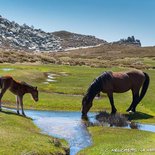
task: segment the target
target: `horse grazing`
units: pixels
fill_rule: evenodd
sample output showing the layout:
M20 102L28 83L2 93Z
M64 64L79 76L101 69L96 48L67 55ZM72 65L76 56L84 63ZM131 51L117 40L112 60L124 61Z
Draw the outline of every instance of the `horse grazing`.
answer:
M19 113L19 103L20 105L22 110L22 114L25 116L24 110L23 107L23 98L24 94L29 93L30 93L35 101L38 101L38 92L37 87L34 87L24 82L18 82L14 80L11 76L2 76L4 77L0 77L0 86L1 90L0 97L0 112L1 110L1 100L3 96L7 89L9 89L12 93L16 95L17 111L18 115Z
M148 88L150 79L147 73L137 70L132 70L134 71L124 72L113 72L107 71L109 72L103 72L103 74L96 78L93 82L89 87L86 94L83 98L82 103L82 117L87 117L87 113L90 109L92 106L92 102L95 96L101 92L106 93L107 93L111 106L111 113L114 114L115 114L117 110L115 107L113 97L113 93L122 93L127 91L131 89L133 97L133 98L132 102L130 106L127 110L129 112L134 112L136 111L136 107L145 95ZM141 92L139 95L140 89L142 86Z

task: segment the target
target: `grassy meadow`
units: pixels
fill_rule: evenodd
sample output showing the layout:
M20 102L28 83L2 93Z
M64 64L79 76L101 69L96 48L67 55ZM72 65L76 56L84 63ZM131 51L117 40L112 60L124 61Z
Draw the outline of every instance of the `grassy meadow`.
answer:
M37 86L39 90L39 100L36 104L32 99L28 93L24 97L24 108L27 109L75 111L81 111L81 100L91 82L104 71L126 71L135 68L140 69L148 73L150 77L150 85L145 97L138 106L136 114L129 115L130 119L135 121L144 123L155 124L155 99L154 95L155 89L155 47L146 48L127 46L112 45L110 46L104 46L87 49L81 49L73 51L50 53L31 53L10 51L4 52L0 51L1 56L0 63L0 75L11 75L15 80L24 81L34 86ZM0 145L4 148L0 150L0 154L11 154L14 150L16 154L21 154L22 151L29 152L29 154L51 154L51 150L53 154L64 154L64 147L68 146L63 140L60 148L54 146L53 138L39 133L40 131L32 124L31 120L16 115L5 111L0 113L0 118L1 122L0 129ZM121 152L121 154L129 154L134 153L139 154L153 153L148 149L154 149L155 139L154 133L141 131L118 128L96 127L89 127L88 129L92 136L93 144L92 146L87 148L79 153L80 155L93 154L91 155L100 154L114 154L118 151L129 149L125 152ZM131 92L130 91L120 94L114 94L115 105L119 113L126 114L127 116L126 110L130 105L132 98ZM105 110L109 112L111 111L109 101L106 94L102 94L100 99L95 99L91 111L101 111ZM14 95L7 91L3 97L2 102L4 107L16 107ZM24 135L29 135L28 137L24 137Z
M148 154L149 155L153 155L155 151L155 134L150 132L134 130L124 129L120 128L98 127L91 127L90 126L89 131L92 136L93 142L92 146L89 147L79 152L78 155L104 155L102 154L111 155L119 154L124 155L129 154L144 155Z
M24 96L24 107L28 109L51 110L80 111L81 107L81 102L82 98L93 79L102 73L102 72L107 70L118 71L130 70L131 68L114 67L110 68L94 68L87 66L77 66L55 65L39 65L33 64L29 65L13 64L4 64L0 66L0 75L9 75L13 76L15 80L24 81L34 86L38 86L39 92L39 102L35 103L32 99L29 94ZM155 90L154 85L155 87L155 74L154 70L145 70L150 76L151 82L147 93L142 102L138 105L137 109L140 113L141 117L136 117L133 119L139 119L139 121L148 122L154 123L155 110L154 101L155 101L153 93ZM117 106L118 112L125 113L125 111L129 106L132 99L132 95L130 91L125 93L119 94L114 94L115 105ZM110 112L110 104L106 94L102 94L101 99L94 99L94 104L91 110L94 111L99 111L106 110ZM2 100L3 106L16 107L14 95L7 91ZM54 82L48 82L46 73L50 74L54 74ZM13 69L8 71L4 70L6 68Z

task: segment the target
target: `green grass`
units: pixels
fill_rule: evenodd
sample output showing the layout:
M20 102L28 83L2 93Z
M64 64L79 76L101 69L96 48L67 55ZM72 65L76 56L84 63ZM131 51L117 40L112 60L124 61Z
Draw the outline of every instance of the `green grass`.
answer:
M154 154L155 150L155 134L150 132L141 131L135 130L126 129L118 128L98 127L90 127L89 130L92 136L93 143L92 146L89 147L79 152L78 155L102 155L104 154L109 155L122 154L120 155L127 154L144 154L142 155L150 154Z
M155 73L153 69L155 68L155 47L150 47L142 48L132 46L120 45L106 45L87 49L81 49L73 51L50 53L33 53L6 51L1 50L0 53L2 55L0 67L0 75L11 75L17 80L26 82L34 86L38 86L39 90L39 102L35 103L28 94L24 96L24 108L32 109L49 110L80 111L82 98L88 87L95 77L99 76L104 70L120 71L135 68L141 69L145 71L145 69L151 69L146 71L150 76L151 82L147 94L137 107L138 113L129 116L132 120L145 123L155 123L155 99L154 95L155 89ZM17 155L22 153L25 154L48 154L52 153L55 154L64 153L63 147L68 145L62 140L62 147L56 147L52 140L54 138L40 134L39 129L34 126L30 120L13 114L2 112L4 113L0 113L0 154L12 155L13 154ZM154 133L145 132L136 130L130 130L118 128L89 127L89 130L92 136L93 141L93 145L80 153L83 155L92 154L96 155L105 154L128 154L128 152L111 152L113 151L129 149L129 154L133 154L132 149L138 150L134 154L154 154L151 152L145 150L154 149L155 139ZM127 92L122 94L114 94L115 105L116 105L118 112L128 115L125 111L129 106L132 99L131 92ZM102 98L98 100L95 99L91 111L99 111L106 110L110 113L110 104L106 94L102 94ZM3 98L3 106L15 107L15 96L8 91ZM45 72L54 73L58 75L56 78L57 82L50 83L47 85L42 82L46 82ZM4 62L15 63L21 63L26 62L26 64L3 64ZM2 68L13 68L14 70L6 72ZM61 72L65 72L68 76L62 76ZM29 62L35 63L37 64L27 64ZM58 65L51 65L48 63L56 64ZM59 64L68 64L69 66ZM81 95L79 96L72 96L74 95ZM139 152L144 150L144 152Z
M10 75L14 77L15 80L24 81L34 86L38 86L39 92L39 102L35 103L31 98L29 94L24 96L24 108L31 109L48 110L81 111L81 102L82 98L91 82L105 70L120 71L131 69L132 68L111 67L113 68L93 68L86 66L76 66L54 65L20 64L0 64L0 75ZM38 129L32 124L30 120L16 115L5 113L0 113L0 118L1 122L0 129L1 139L3 142L0 141L1 148L0 154L11 154L13 151L17 154L22 152L22 151L39 154L46 154L52 150L53 153L58 152L63 152L63 149L61 148L54 147L53 138L51 137L40 134ZM129 130L118 128L107 128L95 127L93 128L89 128L91 134L93 138L93 146L81 152L81 154L113 154L112 149L132 149L141 150L144 142L144 149L148 149L153 147L155 137L152 133L134 130ZM128 116L133 120L145 123L155 123L155 100L154 96L155 88L155 74L154 70L143 70L149 73L151 81L147 94L137 108L138 113L133 115ZM119 94L114 94L115 105L116 105L118 112L128 115L125 111L129 106L131 102L132 98L131 91L125 93ZM102 94L101 99L95 100L91 111L99 111L106 110L110 112L110 104L106 94ZM15 99L14 95L7 91L3 98L3 106L16 107L15 103ZM48 72L57 74L56 78L57 82L52 82L47 85L43 83L47 80L44 74ZM145 59L145 63L154 65L152 61ZM7 72L2 70L5 68L13 68L13 70ZM61 72L65 72L68 76L63 76ZM61 144L66 146L66 144ZM145 154L149 152L145 152Z
M23 154L34 155L47 155L51 154L56 155L65 154L65 150L67 149L68 145L64 140L58 140L46 135L41 134L39 129L32 123L32 120L21 116L19 116L11 112L7 111L4 111L0 113L0 149L0 154L3 155L19 155Z
M147 94L137 108L138 113L129 116L132 120L145 123L155 123L155 100L154 96L155 88L155 73L153 69L155 66L155 47L141 48L132 46L110 45L105 45L100 47L85 49L80 49L75 51L51 53L37 53L15 52L0 51L2 57L1 62L18 63L27 62L24 64L0 64L0 75L11 75L17 80L26 82L34 86L38 86L39 90L39 102L35 103L28 94L24 96L24 108L32 109L49 110L80 111L82 98L88 87L95 77L99 76L103 71L107 70L118 71L127 70L133 68L138 68L143 70L150 69L145 71L150 75L151 82ZM0 154L28 154L59 154L64 153L63 147L68 145L63 141L61 141L62 146L56 148L53 142L53 138L45 135L40 134L40 130L34 126L30 120L7 112L7 113L0 113L0 122L1 120L0 129ZM128 152L111 152L113 151L129 149L129 154L133 154L132 149L136 150L135 154L154 154L148 151L154 149L155 137L153 133L135 130L130 130L118 128L89 127L89 130L92 136L93 141L93 145L80 153L81 155L92 154L96 155L105 154L128 154ZM125 111L129 106L132 99L131 92L127 92L122 94L114 94L115 105L116 105L118 112L128 115ZM106 110L110 113L110 104L106 94L102 94L102 98L98 100L95 99L91 111L99 111ZM3 106L15 107L15 96L8 91L3 98ZM57 82L50 83L47 85L42 82L46 82L45 72L54 73L58 75L56 78ZM6 72L2 68L13 68L14 70ZM65 72L68 76L62 76L61 72ZM29 62L34 62L39 64L27 64ZM52 65L48 63L57 64L59 65ZM67 65L60 65L61 64L69 64ZM144 150L144 152L139 152Z
M39 87L39 102L35 103L31 98L29 94L24 96L24 107L28 109L51 110L79 111L80 111L81 107L81 102L82 98L91 82L104 71L107 70L118 71L129 70L129 68L120 68L116 67L110 68L93 68L86 66L76 66L54 65L34 65L7 64L0 65L0 75L12 75L16 80L28 82L28 83ZM147 122L154 123L155 109L155 104L154 106L155 100L154 96L155 88L155 74L154 70L146 70L147 73L149 73L151 81L148 91L142 102L138 105L137 110L143 114L141 118L137 117L133 118L134 119L143 122ZM132 98L131 91L125 93L119 94L114 94L115 104L119 112L124 113L129 106L131 102ZM106 110L110 112L110 104L106 94L102 94L101 99L97 100L95 98L91 111L99 111ZM7 91L3 98L3 105L8 106L15 107L15 99L14 95ZM52 82L48 84L44 84L47 78L44 74L45 72L54 73L56 74L56 82ZM4 68L13 68L13 70L7 72L2 70ZM62 73L66 73L68 75L63 77ZM12 104L6 104L10 102Z

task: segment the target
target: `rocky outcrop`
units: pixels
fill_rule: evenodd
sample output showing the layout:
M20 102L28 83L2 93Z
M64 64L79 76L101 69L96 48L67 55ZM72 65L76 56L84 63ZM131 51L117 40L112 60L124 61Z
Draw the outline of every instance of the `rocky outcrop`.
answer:
M64 31L55 32L53 33L49 33L45 32L40 29L34 29L33 25L31 27L25 24L21 25L20 25L13 21L12 22L0 16L0 47L22 50L43 51L62 51L71 47L75 48L83 46L92 46L100 44L106 42L102 40L94 37L95 36L83 35L77 34Z
M140 47L141 45L141 44L140 40L134 38L136 37L132 36L130 37L129 37L126 39L120 39L119 41L115 42L112 43L115 44L122 44L131 45L135 45Z
M7 49L12 49L30 51L64 51L70 49L85 47L96 46L102 44L107 44L106 40L99 39L94 36L88 35L83 35L69 32L65 31L59 31L51 33L46 32L40 29L35 29L32 25L31 27L25 24L21 25L20 25L13 21L12 22L0 16L0 48ZM123 44L128 45L128 44L132 45L141 46L140 40L135 39L133 35L132 37L128 37L127 39L122 39L116 42L111 43L114 44Z
M35 29L32 27L30 27L25 24L22 25L22 26L14 22L15 21L11 22L10 21L0 16L0 46L5 46L9 48L13 48L30 50L41 51L47 51L52 50L56 51L57 50L61 50L60 40L61 39L49 33L47 33L39 29Z

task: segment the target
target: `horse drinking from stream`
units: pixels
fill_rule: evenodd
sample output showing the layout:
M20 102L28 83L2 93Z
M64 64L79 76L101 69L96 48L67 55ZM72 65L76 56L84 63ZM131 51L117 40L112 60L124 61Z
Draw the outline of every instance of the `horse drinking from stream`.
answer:
M82 103L82 117L87 117L87 114L90 109L92 106L92 102L95 96L101 92L106 93L107 93L111 106L111 113L114 114L115 114L117 110L114 104L113 95L113 93L123 93L129 90L133 91L132 92L133 99L131 104L129 108L126 110L129 112L134 112L136 111L136 107L145 95L148 88L150 79L148 74L139 70L132 70L134 71L124 72L113 72L107 71L109 72L103 72L103 74L96 78L93 82L89 87L86 94L83 98ZM140 90L141 88L141 93L139 95Z
M7 89L9 89L12 93L16 95L17 111L18 115L19 113L19 103L20 105L22 110L22 114L25 116L24 110L23 107L23 98L24 94L29 93L31 94L33 99L36 101L38 101L38 92L37 87L34 87L30 85L25 82L20 82L16 81L10 76L2 76L4 77L0 77L0 86L1 90L0 97L0 111L1 109L1 100L3 96Z

